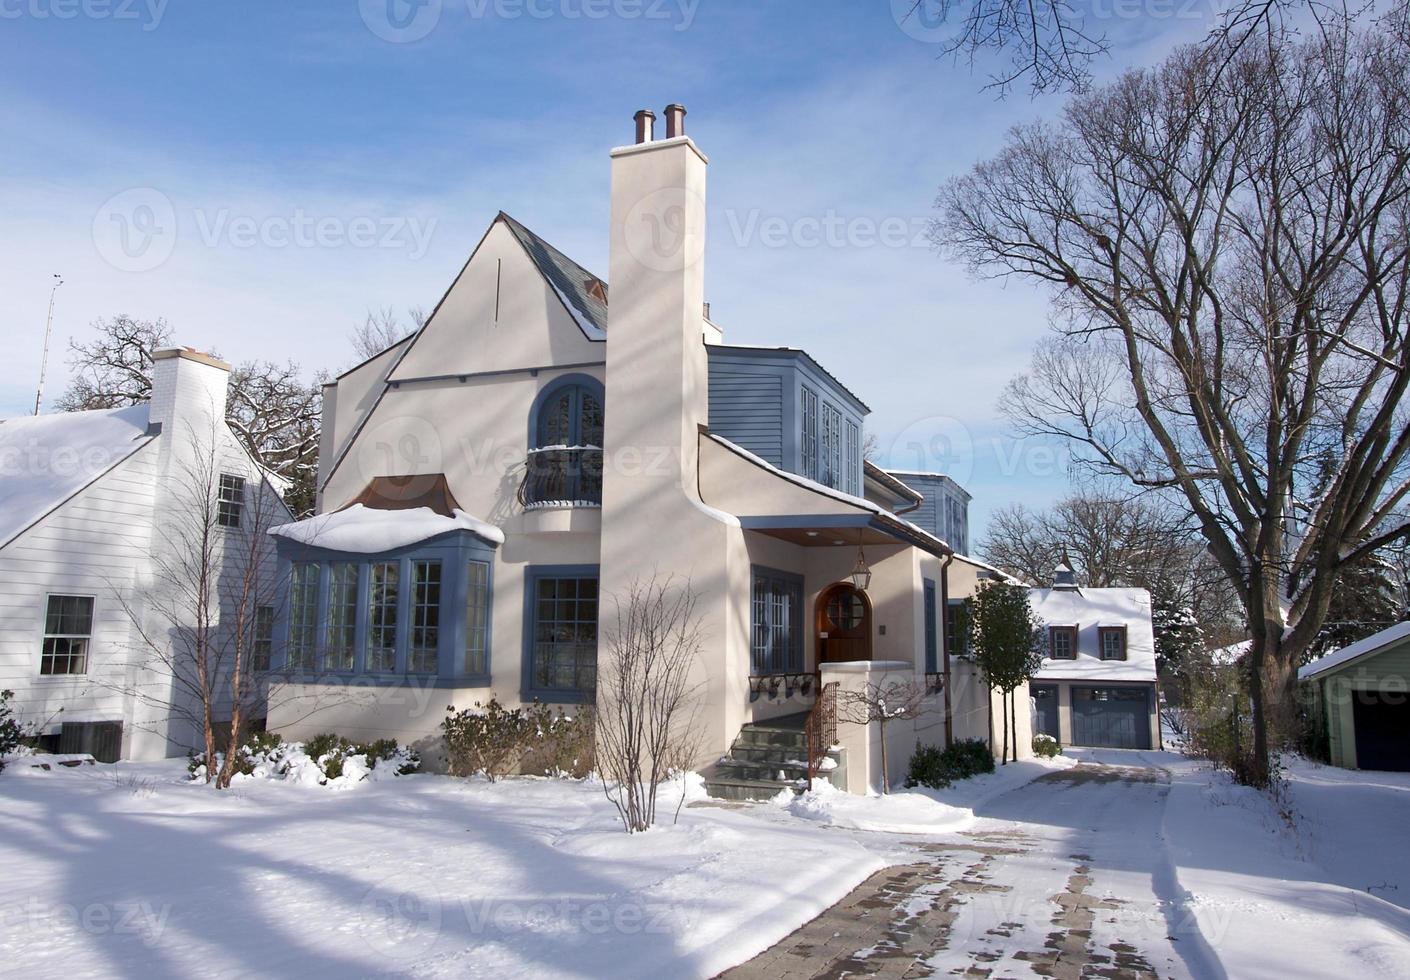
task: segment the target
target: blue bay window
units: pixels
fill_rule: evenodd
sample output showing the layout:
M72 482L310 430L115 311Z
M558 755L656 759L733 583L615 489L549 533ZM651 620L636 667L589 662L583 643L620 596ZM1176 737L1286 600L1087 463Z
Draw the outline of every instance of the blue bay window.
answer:
M358 554L281 542L281 553L292 563L286 649L282 664L276 656L273 667L292 675L359 676L386 683L405 676L460 685L488 685L494 546L467 530L443 534L403 548L376 554Z

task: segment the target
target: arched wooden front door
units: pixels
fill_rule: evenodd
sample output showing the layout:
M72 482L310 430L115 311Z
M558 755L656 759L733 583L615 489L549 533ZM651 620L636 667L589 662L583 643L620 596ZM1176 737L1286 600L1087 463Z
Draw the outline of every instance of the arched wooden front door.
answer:
M818 599L815 616L819 663L830 663L856 661L868 661L872 659L871 626L871 606L866 594L847 583L838 583L825 590Z

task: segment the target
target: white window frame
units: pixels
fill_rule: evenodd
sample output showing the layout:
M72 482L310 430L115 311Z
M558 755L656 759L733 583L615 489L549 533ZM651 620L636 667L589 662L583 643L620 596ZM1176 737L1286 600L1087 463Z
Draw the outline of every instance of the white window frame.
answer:
M221 472L218 477L216 508L216 521L219 526L232 529L241 527L245 504L247 480L243 475Z
M78 592L46 593L41 622L41 636L39 670L39 676L57 678L86 675L91 665L93 632L97 619L98 606L95 595ZM70 633L48 633L48 626L50 602L55 599L87 599L89 603L88 634ZM83 669L79 671L70 670L59 673L43 670L46 657L53 659L55 655L46 654L45 650L50 639L64 639L68 640L81 639L85 641L82 657ZM71 664L74 655L70 653L62 655Z

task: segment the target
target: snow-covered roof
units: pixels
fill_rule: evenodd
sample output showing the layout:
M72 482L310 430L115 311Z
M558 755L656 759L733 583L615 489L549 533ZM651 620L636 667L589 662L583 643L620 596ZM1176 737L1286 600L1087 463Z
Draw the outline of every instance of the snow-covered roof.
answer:
M150 441L148 403L123 408L19 417L0 421L0 548L10 543L14 538Z
M1354 660L1378 652L1386 647L1410 636L1410 621L1395 625L1326 655L1304 666L1299 669L1299 679L1306 679L1345 665Z
M1042 668L1034 675L1037 680L1058 679L1101 681L1156 681L1155 651L1151 599L1148 590L1137 588L1084 588L1077 589L1032 589L1029 600L1036 615L1048 626L1076 626L1078 630L1078 650L1074 660L1044 660ZM1126 627L1126 660L1100 660L1098 628L1117 625Z
M301 544L336 551L375 554L414 544L451 531L467 530L493 544L504 544L505 536L499 528L460 510L451 517L440 515L428 507L389 510L368 508L361 504L355 504L344 509L272 528L269 533Z

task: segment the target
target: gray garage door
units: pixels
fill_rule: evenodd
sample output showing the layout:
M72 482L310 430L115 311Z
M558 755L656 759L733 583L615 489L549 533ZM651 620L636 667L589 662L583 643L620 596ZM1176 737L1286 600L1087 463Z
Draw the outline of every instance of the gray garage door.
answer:
M1045 733L1059 740L1058 691L1057 685L1046 685L1032 684L1029 689L1036 709L1036 720L1035 733Z
M1149 689L1144 687L1072 687L1072 731L1073 745L1138 749L1150 749L1151 743Z

